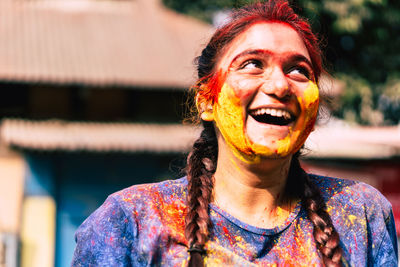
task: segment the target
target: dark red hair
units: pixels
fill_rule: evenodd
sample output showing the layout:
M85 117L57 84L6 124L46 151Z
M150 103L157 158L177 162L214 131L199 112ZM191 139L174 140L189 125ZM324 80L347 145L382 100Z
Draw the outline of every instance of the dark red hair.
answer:
M222 83L220 74L217 73L216 64L227 45L231 43L237 36L246 30L255 23L264 22L273 22L284 23L290 26L299 34L305 45L309 53L315 77L317 82L323 70L322 63L322 53L316 36L312 31L309 23L297 15L289 5L287 1L279 0L275 1L270 1L263 3L256 3L251 5L245 6L240 9L233 11L230 17L230 21L217 29L207 45L203 50L201 55L196 59L198 75L197 94L207 101L211 100L213 104L216 100ZM210 85L206 87L200 87L206 83Z

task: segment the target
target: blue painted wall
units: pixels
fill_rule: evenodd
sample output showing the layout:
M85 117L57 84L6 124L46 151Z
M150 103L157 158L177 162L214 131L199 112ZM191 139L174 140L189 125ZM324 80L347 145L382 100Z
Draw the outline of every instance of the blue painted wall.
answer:
M158 181L180 177L179 171L184 161L183 156L179 155L151 154L105 154L83 153L47 153L25 152L28 165L28 174L26 192L30 194L53 195L57 204L57 217L56 248L55 267L66 267L70 265L75 246L74 233L79 225L98 207L102 204L109 194L134 184Z

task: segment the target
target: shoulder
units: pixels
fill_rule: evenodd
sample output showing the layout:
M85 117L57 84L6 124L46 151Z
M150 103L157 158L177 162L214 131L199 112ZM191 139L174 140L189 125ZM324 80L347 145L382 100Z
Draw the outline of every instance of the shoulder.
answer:
M375 188L362 182L314 175L310 175L311 180L319 189L327 207L327 210L338 233L344 250L345 258L356 266L372 265L375 266L395 266L397 255L397 245L392 208L388 200Z
M114 193L109 196L102 205L89 216L80 227L78 233L86 231L86 228L95 226L98 228L114 227L119 224L125 227L128 225L133 228L133 232L136 232L136 226L145 213L152 214L156 214L158 210L162 210L165 205L174 203L181 206L185 199L187 181L185 177L177 180L169 180L157 183L154 183L135 185Z
M183 194L185 190L187 185L187 181L186 177L181 177L183 178L172 180L166 180L161 182L155 183L151 183L134 185L130 187L126 188L111 195L113 197L118 198L122 197L123 198L128 198L133 199L138 198L142 199L143 195L141 194L146 194L158 192L163 197L171 195Z
M175 180L169 180L157 183L135 185L112 194L109 198L113 199L129 218L136 225L135 234L143 237L149 235L151 231L153 236L161 235L163 231L169 232L167 228L182 229L184 226L184 219L186 212L187 178L185 177Z
M352 207L364 208L367 210L379 210L386 219L389 216L392 208L390 203L378 190L371 186L362 182L344 179L328 177L310 174L311 181L315 184L320 191L322 196L327 204L341 203L345 207L353 206Z
M137 262L147 255L151 255L152 251L164 241L161 237L167 236L171 233L164 225L173 227L177 229L184 224L185 201L187 182L186 178L155 183L135 185L117 192L109 196L103 204L84 221L77 231L75 237L77 244L73 260L74 266L87 266L91 264L95 266L125 266L129 261L133 261L133 266L142 266ZM183 234L176 237L180 241L184 240Z
M174 180L167 180L162 182L134 185L117 192L108 197L111 198L119 204L126 212L131 213L135 211L152 208L156 208L166 204L166 205L178 202L184 202L186 197L187 187L187 181L186 177Z

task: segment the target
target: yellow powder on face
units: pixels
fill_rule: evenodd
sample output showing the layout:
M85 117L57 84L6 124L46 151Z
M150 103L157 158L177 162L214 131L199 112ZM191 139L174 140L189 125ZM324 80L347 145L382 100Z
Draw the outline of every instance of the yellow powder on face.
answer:
M300 149L309 135L313 129L317 116L319 104L319 91L318 87L315 83L310 81L309 85L303 94L303 97L298 97L298 101L303 115L299 118L296 124L296 129L298 132L297 142L293 146L294 152Z
M278 145L277 153L280 155L284 156L288 155L291 151L293 141L297 139L300 133L300 131L299 130L293 131L290 127L289 133L285 138L277 141L277 147Z
M225 84L222 87L218 97L218 102L214 104L213 113L216 124L223 137L236 156L243 161L248 163L257 161L258 156L253 153L248 145L248 141L244 132L244 122L245 124L243 108L241 106L240 99L235 94L232 88Z
M290 154L295 152L301 148L314 126L317 115L319 103L319 91L318 87L315 83L310 81L308 86L303 93L303 97L299 96L298 100L300 107L301 112L301 116L298 118L294 129L290 129L289 134L283 139L277 142L278 146L277 153L282 156L286 156Z
M316 119L319 102L319 90L316 84L310 81L308 87L304 90L303 95L298 96L298 100L301 112L293 128L289 128L289 132L287 136L277 141L277 148L275 152L270 148L253 142L246 136L245 129L245 120L244 116L245 112L240 102L240 100L235 94L232 88L226 84L223 85L218 97L218 102L214 104L213 112L214 118L217 126L224 138L226 142L232 150L235 156L246 163L256 163L260 161L261 157L268 157L273 155L277 155L283 157L294 153L301 148L309 134L312 130Z
M315 102L319 100L319 91L318 87L315 83L310 81L309 84L308 88L304 91L304 102L307 108L308 107L314 104Z

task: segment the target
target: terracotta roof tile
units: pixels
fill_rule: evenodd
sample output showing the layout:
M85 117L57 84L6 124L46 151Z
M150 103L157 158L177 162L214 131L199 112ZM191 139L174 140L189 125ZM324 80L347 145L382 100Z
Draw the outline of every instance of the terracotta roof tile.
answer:
M0 1L0 80L54 83L75 83L101 85L118 85L156 87L175 87L184 88L190 86L194 80L193 58L201 52L201 47L206 41L213 29L210 25L176 13L163 7L159 0L114 1L72 0L63 0L53 1L37 0L35 1Z
M102 152L117 151L136 152L140 151L157 152L179 152L188 151L200 132L198 127L173 124L166 125L156 124L112 123L70 122L57 120L39 121L34 121L18 119L3 119L0 129L0 139L4 144L21 148L37 150L87 151ZM400 155L400 127L372 127L352 126L332 119L332 122L322 127L318 127L309 137L305 146L309 151L305 156L315 158L388 158Z
M176 124L163 125L157 124L112 123L76 122L69 122L57 120L38 121L34 121L18 119L3 119L0 130L1 142L9 146L13 146L25 149L30 149L42 151L53 151L57 150L66 151L120 152L184 152L189 150L194 141L199 135L199 129L195 127Z

